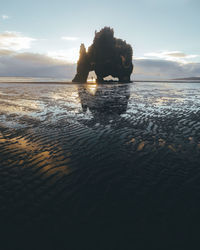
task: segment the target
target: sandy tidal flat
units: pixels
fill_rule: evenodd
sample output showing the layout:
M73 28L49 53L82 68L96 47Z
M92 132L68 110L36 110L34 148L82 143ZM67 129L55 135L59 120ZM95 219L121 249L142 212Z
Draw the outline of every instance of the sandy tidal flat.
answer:
M181 249L196 243L200 219L200 193L200 83L143 83L99 85L93 84L70 84L66 85L5 83L0 83L0 209L2 244L5 249L142 249Z

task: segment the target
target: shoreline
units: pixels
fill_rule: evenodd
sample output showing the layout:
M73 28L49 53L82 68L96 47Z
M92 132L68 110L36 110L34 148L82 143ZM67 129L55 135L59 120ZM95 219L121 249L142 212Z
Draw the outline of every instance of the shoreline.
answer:
M66 81L68 82L60 81L32 81L34 82L28 81L4 81L0 82L0 84L35 84L55 84L55 85L59 84L64 85L73 84L81 84L79 85L86 84L99 84L97 85L106 84L110 84L108 85L117 84L128 84L140 82L143 83L147 82L145 83L200 83L200 80L190 80L192 81L184 80L134 80L129 83L115 82L106 82L102 83L90 82L85 83L75 82Z

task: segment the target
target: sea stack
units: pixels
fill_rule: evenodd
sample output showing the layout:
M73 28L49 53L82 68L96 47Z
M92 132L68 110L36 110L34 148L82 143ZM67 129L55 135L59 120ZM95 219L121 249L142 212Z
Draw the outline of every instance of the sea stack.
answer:
M104 82L104 77L111 76L119 79L119 82L130 82L130 76L133 70L133 65L132 61L133 51L131 45L126 43L126 41L114 37L114 30L109 27L105 27L98 32L95 31L95 36L92 45L88 48L88 52L83 44L81 44L80 51L80 55L79 59L77 63L77 71L76 75L73 80L73 82L86 82L88 75L90 71L95 71L97 78L97 82Z

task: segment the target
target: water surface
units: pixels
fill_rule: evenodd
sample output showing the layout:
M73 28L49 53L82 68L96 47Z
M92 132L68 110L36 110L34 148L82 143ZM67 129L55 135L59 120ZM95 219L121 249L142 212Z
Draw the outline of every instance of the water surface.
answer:
M5 249L145 249L181 249L195 243L199 225L200 155L200 83L143 83L99 85L93 84L74 84L62 85L6 83L0 83L0 198L1 202L0 211L2 221L1 226Z

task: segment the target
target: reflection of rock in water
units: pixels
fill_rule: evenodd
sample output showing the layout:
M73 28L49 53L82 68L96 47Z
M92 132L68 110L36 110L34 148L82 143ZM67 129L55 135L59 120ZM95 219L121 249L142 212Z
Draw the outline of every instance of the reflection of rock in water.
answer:
M81 86L80 86L78 90L81 103L83 112L85 112L89 109L92 114L93 114L94 120L99 122L102 123L106 123L110 120L126 112L129 98L130 96L130 87L128 84L124 85L112 85L107 88L102 88L95 84L91 85L87 84L89 85Z

